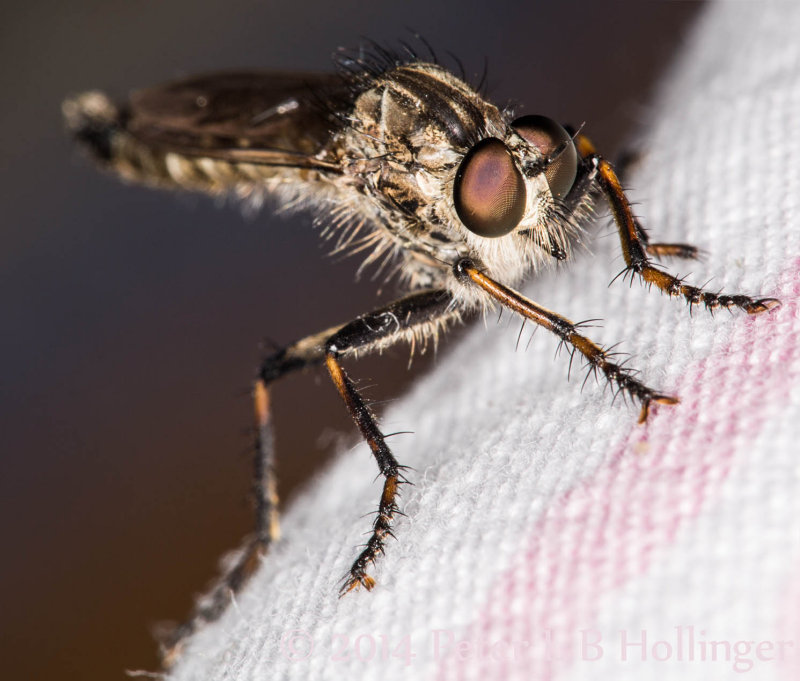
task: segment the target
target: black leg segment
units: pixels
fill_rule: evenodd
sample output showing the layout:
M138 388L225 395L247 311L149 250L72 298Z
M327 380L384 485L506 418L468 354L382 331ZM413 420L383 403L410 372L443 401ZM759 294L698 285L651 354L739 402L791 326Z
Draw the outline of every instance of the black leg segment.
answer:
M702 304L711 311L721 308L741 308L749 314L758 314L779 306L779 300L772 298L754 298L741 294L729 295L712 292L687 284L679 278L653 266L647 254L658 257L671 256L694 258L699 254L696 248L683 244L650 244L645 233L634 216L629 202L610 163L597 153L593 145L585 136L578 134L575 139L576 146L584 161L594 167L598 185L608 202L618 229L622 252L626 265L626 271L638 276L648 285L654 285L669 296L683 297L690 306Z

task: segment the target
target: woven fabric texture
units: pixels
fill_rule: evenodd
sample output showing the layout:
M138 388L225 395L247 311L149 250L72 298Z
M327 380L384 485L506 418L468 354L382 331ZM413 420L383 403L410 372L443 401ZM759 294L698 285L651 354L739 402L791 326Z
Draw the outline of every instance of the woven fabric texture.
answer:
M590 379L581 391L583 372L576 363L568 383L566 354L554 360L557 340L541 330L515 348L520 322L478 324L459 345L444 352L434 371L387 411L381 423L385 431L414 430L390 442L415 485L404 488L396 535L375 572L377 589L337 598L337 590L368 527L381 487L367 446L347 451L285 512L282 539L222 619L196 634L170 678L176 681L207 679L437 679L614 679L734 679L744 671L761 681L800 678L800 307L800 3L719 2L708 7L661 87L637 147L645 153L627 180L637 209L655 240L693 243L708 252L703 262L670 262L670 269L712 289L780 297L784 306L766 315L689 313L684 303L612 278L623 266L613 229L601 221L574 264L530 280L524 294L571 319L604 318L588 335L607 346L619 342L648 384L681 397L677 407L656 406L646 426L637 425L637 411Z

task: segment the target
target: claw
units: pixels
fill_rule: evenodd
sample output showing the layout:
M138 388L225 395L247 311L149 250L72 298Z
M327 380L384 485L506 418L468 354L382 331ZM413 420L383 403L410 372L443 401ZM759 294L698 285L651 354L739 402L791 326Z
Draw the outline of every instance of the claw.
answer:
M781 301L775 298L763 298L765 299L756 300L745 308L748 314L761 314L759 313L770 311L781 306Z
M642 405L638 422L640 424L645 423L649 415L649 410L651 402L668 405L674 405L679 403L681 401L676 397L663 394L658 394L645 401Z
M351 591L355 590L363 586L367 591L371 591L375 587L376 583L373 578L366 574L358 575L351 573L350 576L341 588L339 592L339 597L341 598Z

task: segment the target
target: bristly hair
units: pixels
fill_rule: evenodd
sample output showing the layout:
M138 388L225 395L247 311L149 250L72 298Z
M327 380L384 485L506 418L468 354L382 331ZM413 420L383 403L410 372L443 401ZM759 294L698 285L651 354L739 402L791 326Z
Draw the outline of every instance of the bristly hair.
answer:
M366 37L362 37L362 44L355 48L338 48L332 55L332 59L337 69L354 88L353 95L358 95L365 89L371 86L375 79L396 68L420 61L444 67L455 71L463 82L485 98L486 94L488 74L488 59L484 59L481 72L471 76L467 74L463 61L453 52L447 51L446 55L452 63L454 70L443 63L429 42L420 33L409 29L417 46L402 39L397 40L398 49Z

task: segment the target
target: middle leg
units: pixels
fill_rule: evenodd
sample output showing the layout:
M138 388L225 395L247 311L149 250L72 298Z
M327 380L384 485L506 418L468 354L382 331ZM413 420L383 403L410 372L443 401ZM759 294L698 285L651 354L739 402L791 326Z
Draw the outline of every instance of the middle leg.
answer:
M447 290L430 290L408 296L343 325L326 330L295 343L267 358L261 367L257 386L263 386L264 392L269 383L294 370L324 363L339 394L372 452L384 481L376 519L373 524L371 536L353 564L341 589L341 595L361 585L370 591L376 582L366 571L384 551L385 540L391 535L392 521L398 512L397 501L399 487L405 482L401 466L386 443L375 416L342 366L341 360L362 353L380 351L402 340L411 344L413 350L417 344L436 343L438 334L447 323L460 319L464 311L454 303L452 295ZM257 483L260 513L257 526L266 532L270 528L273 508L269 501L270 495L264 483Z
M339 329L325 344L325 363L336 388L373 454L384 482L376 517L373 523L371 535L351 567L340 590L340 596L360 586L371 591L376 581L367 573L368 569L384 551L386 538L392 536L392 522L398 511L397 499L399 486L407 482L402 474L403 469L389 448L372 412L341 365L340 358L361 351L379 350L401 340L409 341L413 345L418 340L425 342L432 337L434 342L441 327L449 321L460 317L462 311L454 305L452 294L444 290L436 290L414 295L397 301L386 308L363 316Z

